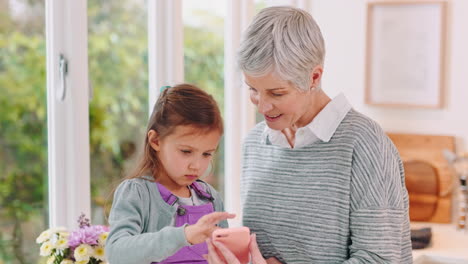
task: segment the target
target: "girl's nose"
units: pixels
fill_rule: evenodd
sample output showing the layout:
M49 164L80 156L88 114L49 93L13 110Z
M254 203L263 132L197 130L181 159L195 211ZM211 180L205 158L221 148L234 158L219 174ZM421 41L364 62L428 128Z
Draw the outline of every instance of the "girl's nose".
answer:
M191 170L198 171L200 169L201 163L201 159L195 158L197 159L193 159L189 164L189 169Z

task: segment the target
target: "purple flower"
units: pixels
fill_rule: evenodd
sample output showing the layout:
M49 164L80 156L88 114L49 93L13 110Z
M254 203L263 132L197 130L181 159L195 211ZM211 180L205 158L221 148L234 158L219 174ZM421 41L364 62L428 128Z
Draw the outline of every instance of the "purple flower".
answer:
M97 225L93 226L85 226L76 231L75 231L70 234L68 243L70 247L74 249L75 248L82 244L97 245L98 243L99 235L104 232L108 232L109 228L105 226Z
M83 244L93 245L97 245L100 234L109 231L109 227L100 225L96 225L92 226L89 219L82 213L79 217L77 222L78 222L80 228L77 231L71 232L68 238L68 244L71 248L71 252L73 252L75 248Z
M84 227L88 227L91 226L90 221L90 219L86 217L84 213L82 213L79 217L77 221L79 225L79 227L80 229Z

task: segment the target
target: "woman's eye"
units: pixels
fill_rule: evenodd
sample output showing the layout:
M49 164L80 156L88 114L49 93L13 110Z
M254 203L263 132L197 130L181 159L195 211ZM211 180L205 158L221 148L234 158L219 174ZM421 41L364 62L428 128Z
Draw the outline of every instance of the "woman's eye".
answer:
M189 150L181 150L182 153L186 154L190 154L192 152Z
M276 97L282 96L285 94L281 94L273 93L271 94Z
M212 154L210 153L203 153L203 156L208 157L212 156Z
M249 91L255 93L257 92L254 88L250 87L249 86Z

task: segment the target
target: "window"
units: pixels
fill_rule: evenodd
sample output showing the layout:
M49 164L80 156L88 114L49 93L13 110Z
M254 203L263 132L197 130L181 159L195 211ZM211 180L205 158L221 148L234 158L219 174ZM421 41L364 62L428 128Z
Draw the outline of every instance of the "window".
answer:
M120 182L132 169L135 164L135 159L143 144L148 116L148 102L147 21L146 0L106 1L89 0L88 5L88 33L89 75L92 86L92 99L89 106L91 170L91 210L93 224L107 224L107 218L112 202L113 191Z
M47 215L47 144L46 69L45 25L44 21L45 9L44 0L16 1L0 0L0 67L0 205L0 263L37 263L39 248L35 242L38 230L43 230L48 226Z
M225 1L214 1L206 0L198 1L184 0L183 5L184 43L184 65L185 81L196 85L205 90L215 98L224 116L224 33ZM215 156L213 169L210 174L205 176L204 180L214 186L218 191L223 192L224 172L224 140L222 140Z

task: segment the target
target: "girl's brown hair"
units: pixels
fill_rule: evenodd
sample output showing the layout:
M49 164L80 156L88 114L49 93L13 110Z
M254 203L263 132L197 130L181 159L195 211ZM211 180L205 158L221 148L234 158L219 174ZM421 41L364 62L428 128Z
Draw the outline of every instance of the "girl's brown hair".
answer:
M180 84L175 86L167 88L161 93L155 105L147 127L146 132L143 150L134 170L126 179L136 178L148 175L155 176L163 169L156 152L149 144L148 133L151 130L155 130L158 134L159 139L163 139L172 133L177 126L193 126L200 133L206 133L217 129L222 135L223 131L223 121L217 104L213 97L201 89L191 84Z

